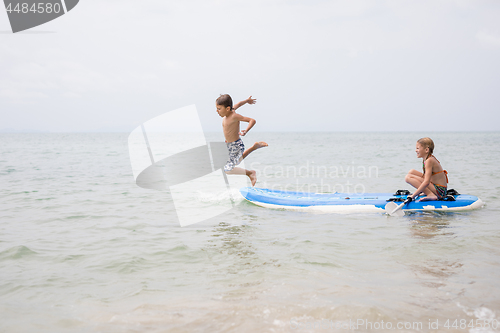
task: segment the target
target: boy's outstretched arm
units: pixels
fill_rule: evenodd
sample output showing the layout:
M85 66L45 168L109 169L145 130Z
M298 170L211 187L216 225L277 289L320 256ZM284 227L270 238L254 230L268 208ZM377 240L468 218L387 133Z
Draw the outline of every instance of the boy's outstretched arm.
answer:
M237 103L233 106L233 110L235 110L244 105L245 104L254 104L256 103L256 99L252 99L252 96L250 96L250 97L243 101L241 101Z
M240 131L239 135L244 136L245 136L248 131L256 124L256 120L252 118L246 117L239 114L235 114L237 118L235 118L239 121L248 122L248 125L246 129L241 131Z

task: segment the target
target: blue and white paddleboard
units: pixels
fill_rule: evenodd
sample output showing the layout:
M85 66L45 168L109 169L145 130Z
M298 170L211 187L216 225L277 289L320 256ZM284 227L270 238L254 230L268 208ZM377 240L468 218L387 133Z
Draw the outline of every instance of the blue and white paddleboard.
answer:
M395 195L388 193L370 193L358 194L336 193L313 193L305 192L285 191L251 187L246 187L239 190L245 199L257 205L268 208L287 209L291 210L344 213L359 212L384 212L385 206L390 198L399 198L406 199L407 195ZM480 208L484 206L483 201L476 196L459 194L454 197L456 201L413 201L403 207L403 211L462 211ZM402 202L395 202L399 204Z

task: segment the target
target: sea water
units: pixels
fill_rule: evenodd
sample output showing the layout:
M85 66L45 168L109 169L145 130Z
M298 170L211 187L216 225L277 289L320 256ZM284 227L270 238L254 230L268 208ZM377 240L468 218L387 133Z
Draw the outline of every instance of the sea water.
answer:
M259 187L320 192L390 192L410 188L403 180L408 169L421 169L421 162L414 153L416 140L424 136L431 136L436 144L435 155L449 173L449 188L480 197L487 205L480 210L452 213L425 212L408 214L401 218L387 216L382 213L318 214L262 208L240 199L231 210L209 221L180 228L169 192L143 189L135 185L127 147L127 133L76 133L0 134L0 332L391 332L500 332L500 203L500 132L464 133L269 133L251 132L244 139L246 146L264 139L270 146L254 152L245 160L245 167L257 170ZM206 134L208 140L222 140L221 133ZM216 205L219 198L200 193Z

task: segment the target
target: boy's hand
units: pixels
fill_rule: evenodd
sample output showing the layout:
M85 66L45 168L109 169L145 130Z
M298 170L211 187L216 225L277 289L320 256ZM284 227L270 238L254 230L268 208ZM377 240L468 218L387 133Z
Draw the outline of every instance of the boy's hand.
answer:
M233 106L233 110L237 110L240 107L246 104L254 104L256 103L256 99L252 99L252 96L250 96L250 97L244 100L237 103Z
M246 130L241 130L243 131L240 131L239 135L241 136L245 136L247 132Z
M252 96L251 96L245 100L247 104L254 104L256 103L256 99L252 99Z

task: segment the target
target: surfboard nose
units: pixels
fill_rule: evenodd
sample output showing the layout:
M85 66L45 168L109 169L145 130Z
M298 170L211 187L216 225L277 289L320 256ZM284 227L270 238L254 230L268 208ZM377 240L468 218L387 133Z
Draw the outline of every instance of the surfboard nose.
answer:
M239 190L243 197L247 199L249 198L249 193L250 187L244 187Z

